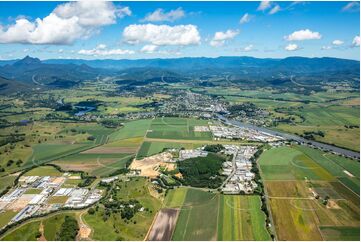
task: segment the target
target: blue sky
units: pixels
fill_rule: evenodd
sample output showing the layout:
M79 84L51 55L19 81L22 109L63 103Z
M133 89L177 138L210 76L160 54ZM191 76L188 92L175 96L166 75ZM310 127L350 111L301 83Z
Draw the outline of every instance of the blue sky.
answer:
M165 58L174 58L188 56L205 56L209 57L226 56L250 56L266 58L281 58L289 56L319 57L326 56L360 60L359 48L360 10L359 2L206 2L123 2L82 2L0 2L0 59L8 59L21 58L28 55L44 59L55 58L110 59Z

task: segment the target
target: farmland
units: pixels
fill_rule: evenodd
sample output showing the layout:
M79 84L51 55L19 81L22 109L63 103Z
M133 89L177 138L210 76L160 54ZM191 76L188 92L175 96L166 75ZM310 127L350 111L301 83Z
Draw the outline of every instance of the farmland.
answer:
M54 164L58 165L66 170L76 170L83 171L87 172L91 174L105 174L111 172L111 170L114 170L114 167L118 167L118 169L125 168L126 163L131 154L123 153L101 153L97 154L91 153L79 153L74 155L68 156L58 160L51 162Z
M112 142L113 141L125 139L140 137L143 137L148 129L151 122L151 120L138 120L136 121L131 121L124 124L124 127L119 128L118 130L114 132L109 136L109 140Z
M188 189L185 199L181 209L173 236L173 240L215 240L217 237L217 221L219 201L219 195L193 189ZM199 218L204 218L200 221Z
M265 226L265 216L261 210L260 198L257 196L243 196L221 195L217 193L213 193L202 190L189 188L177 188L179 189L170 190L165 198L164 207L179 208L180 212L172 239L175 240L263 240L271 240ZM196 218L206 218L201 220Z
M208 121L204 120L191 119L173 118L167 118L161 117L163 118L157 118L153 120L150 126L150 130L147 134L147 138L173 139L186 140L212 140L211 132L194 132L194 126L201 125L207 125Z
M288 92L279 93L271 88L267 88L254 90L241 90L229 87L224 89L216 88L202 88L205 92L216 95L222 95L229 101L234 104L247 102L251 102L261 108L267 109L270 113L271 117L283 117L287 116L295 118L295 122L290 124L288 123L280 123L273 128L295 134L302 134L308 131L317 131L321 130L325 133L324 137L316 135L315 139L319 141L337 145L343 147L354 150L359 150L359 127L351 129L345 127L345 125L354 125L359 126L359 103L356 101L351 102L352 99L348 102L343 99L346 97L353 97L357 100L359 97L359 92L341 92L337 93L329 92L317 92L309 95L305 95ZM305 101L311 103L305 104Z
M341 154L356 156L351 150L358 151L360 142L359 79L358 62L325 58L298 58L272 59L228 57L214 58L206 65L207 58L182 59L182 65L165 65L169 60L144 61L147 66L132 68L132 61L112 60L106 64L101 61L67 60L59 71L51 73L51 69L64 59L42 61L28 57L14 65L4 60L0 61L0 93L6 92L7 86L19 82L27 87L0 96L0 192L8 190L0 202L0 227L15 221L19 222L4 233L0 230L1 240L60 240L66 219L69 215L73 238L80 228L76 240L154 240L201 241L216 240L238 241L301 240L360 240L360 162L333 153L314 148L309 143L300 145L296 140L287 140L262 132L262 127L287 133L349 149ZM33 73L21 69L10 75L19 63L30 69L33 61L39 70ZM25 207L35 212L26 212L25 221L16 218ZM111 50L100 46L93 51L104 53ZM5 73L12 83L2 85ZM231 120L247 124L232 127ZM277 5L272 2L265 15ZM153 53L160 54L167 49L161 48ZM124 17L130 21L135 15ZM46 66L46 75L40 70ZM98 25L99 30L107 27ZM224 40L227 45L233 41ZM70 72L66 69L77 67Z
M265 226L265 214L260 210L261 204L260 198L257 196L242 196L223 195L221 198L219 210L218 240L272 240Z
M334 240L346 240L352 238L358 238L359 234L355 233L355 229L359 227L359 177L359 164L357 161L348 159L331 154L326 154L321 151L301 146L283 146L285 147L274 148L265 151L259 159L259 163L261 170L261 174L264 178L272 215L278 240L319 240L330 238ZM351 231L350 238L344 231L344 227L346 231Z

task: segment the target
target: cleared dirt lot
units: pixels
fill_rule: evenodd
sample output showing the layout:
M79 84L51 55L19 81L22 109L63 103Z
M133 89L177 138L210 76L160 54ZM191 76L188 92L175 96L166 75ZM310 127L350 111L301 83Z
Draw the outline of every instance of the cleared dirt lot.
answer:
M155 241L170 241L172 237L173 232L175 228L177 219L179 214L179 210L175 209L170 209L166 208L168 209L162 209L159 211L146 240Z
M140 170L140 174L141 176L154 177L158 176L160 174L158 170L160 166L165 167L169 170L171 170L175 169L175 163L167 163L165 162L170 162L172 159L172 154L166 152L156 155L152 156L139 160L134 159L130 166L130 169L139 170Z

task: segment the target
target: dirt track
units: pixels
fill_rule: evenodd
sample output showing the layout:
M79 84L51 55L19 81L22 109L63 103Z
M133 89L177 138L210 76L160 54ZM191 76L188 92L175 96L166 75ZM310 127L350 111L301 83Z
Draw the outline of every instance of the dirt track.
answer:
M170 241L174 231L178 215L179 215L179 210L175 209L166 209L166 208L159 211L151 229L146 240L155 241Z

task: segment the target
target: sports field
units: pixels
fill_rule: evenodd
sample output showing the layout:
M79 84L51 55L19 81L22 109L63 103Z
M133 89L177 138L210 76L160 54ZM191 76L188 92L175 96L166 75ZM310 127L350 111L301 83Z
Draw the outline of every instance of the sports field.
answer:
M265 151L259 158L259 163L261 170L261 175L264 179L265 186L267 193L276 232L278 240L320 240L330 238L333 240L346 240L350 238L342 229L346 227L351 231L359 228L359 217L360 213L359 204L359 163L354 160L348 159L303 146L283 146ZM329 198L327 205L323 204L323 199ZM358 236L353 231L351 237ZM331 227L333 228L322 229L322 227Z
M221 195L218 193L213 193L198 189L190 188L179 188L168 191L164 201L164 206L171 208L179 208L180 212L172 240L271 240L265 226L265 216L261 210L260 198L257 196Z

